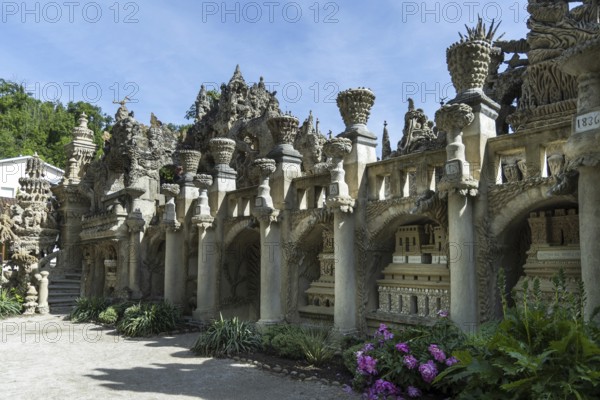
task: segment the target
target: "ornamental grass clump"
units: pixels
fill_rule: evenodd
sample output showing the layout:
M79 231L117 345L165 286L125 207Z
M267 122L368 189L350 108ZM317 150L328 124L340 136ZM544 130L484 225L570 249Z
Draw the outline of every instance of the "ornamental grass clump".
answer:
M0 319L6 318L12 316L21 314L21 309L22 307L20 302L14 296L10 295L8 291L0 289Z
M179 309L167 301L162 301L158 303L141 303L130 306L125 310L122 318L117 324L117 331L125 336L134 337L150 336L151 335L174 330L181 321L181 314Z
M261 338L254 325L248 322L241 321L236 317L230 320L223 319L222 314L219 319L212 322L205 332L201 333L191 349L196 355L208 357L219 357L230 356L254 351L261 348Z
M107 308L109 304L109 300L101 297L91 297L89 298L79 298L76 300L76 304L73 308L70 314L70 321L77 323L81 323L97 321L101 312Z
M354 373L353 387L357 390L363 392L366 398L371 399L402 398L400 397L416 398L425 393L446 394L450 392L450 388L442 385L432 385L435 379L439 373L458 362L456 358L448 354L462 344L466 338L447 318L443 318L433 327L419 327L409 328L403 331L392 332L385 324L381 324L371 341L349 348L344 354L345 365Z

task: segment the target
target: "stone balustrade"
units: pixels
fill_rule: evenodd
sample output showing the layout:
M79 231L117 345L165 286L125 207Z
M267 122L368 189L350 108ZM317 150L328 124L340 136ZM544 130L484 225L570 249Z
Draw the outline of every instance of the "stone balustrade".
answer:
M556 176L564 171L565 161L563 147L570 133L570 123L565 122L551 131L552 135L549 141L547 130L534 130L526 135L510 134L488 139L488 157L489 163L482 170L482 179L498 185L522 181L532 178L544 178Z
M394 198L402 198L406 197L417 196L428 190L435 190L443 174L443 166L446 160L446 154L445 150L427 152L427 158L420 153L405 155L367 165L368 189L368 196L369 200L384 200Z

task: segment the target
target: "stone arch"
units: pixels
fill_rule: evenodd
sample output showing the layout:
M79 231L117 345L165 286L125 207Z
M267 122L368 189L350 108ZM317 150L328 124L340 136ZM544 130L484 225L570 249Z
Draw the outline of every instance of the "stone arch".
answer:
M539 185L522 191L514 196L510 196L507 201L500 204L492 205L490 208L491 221L490 219L490 229L492 236L498 237L503 234L509 225L514 221L524 217L532 210L561 204L578 203L574 195L561 196L548 196L546 192L550 189L550 185Z
M572 195L562 196L550 196L546 194L550 185L544 184L529 188L518 193L503 197L506 201L490 204L489 219L477 227L479 248L477 257L479 280L480 314L482 322L501 315L500 294L498 289L497 274L501 267L505 271L507 295L511 290L525 273L523 268L527 260L527 253L531 245L531 232L528 222L529 214L534 212L565 208L569 209L578 207L576 197Z
M295 218L293 216L292 231L290 237L290 241L294 243L299 243L318 225L329 224L333 224L333 211L327 208L311 209L310 212L306 213Z
M406 199L401 199L390 205L383 203L368 210L367 217L367 228L371 241L376 240L383 232L387 231L390 225L395 223L393 222L399 218L414 219L412 218L418 219L423 217L421 216L410 213L414 208L414 199Z
M258 231L258 223L255 218L251 217L247 217L236 222L231 226L226 228L224 234L223 247L224 249L228 248L240 233L246 229L252 229Z

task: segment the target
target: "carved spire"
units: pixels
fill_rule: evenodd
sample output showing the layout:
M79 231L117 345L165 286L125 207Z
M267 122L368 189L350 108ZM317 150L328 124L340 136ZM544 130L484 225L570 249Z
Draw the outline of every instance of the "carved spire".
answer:
M391 145L388 131L387 126L388 126L387 121L384 121L384 125L382 139L382 159L384 160L390 158L391 154Z

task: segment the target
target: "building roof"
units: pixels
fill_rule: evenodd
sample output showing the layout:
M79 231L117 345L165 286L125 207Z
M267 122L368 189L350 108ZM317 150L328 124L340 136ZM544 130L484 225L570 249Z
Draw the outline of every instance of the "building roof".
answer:
M34 156L18 156L20 157L15 157L11 158L3 159L0 160L0 164L15 163L13 162L25 161L33 157ZM51 169L58 174L64 175L64 170L61 169L57 167L42 160L43 163L46 168Z

